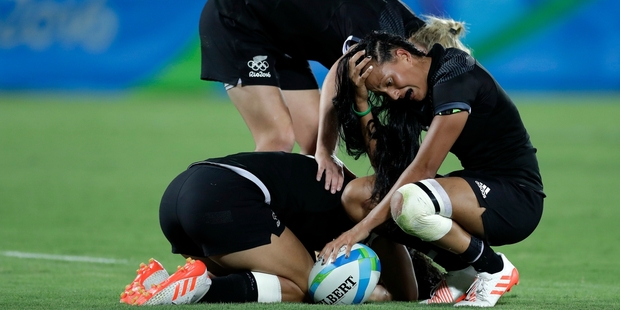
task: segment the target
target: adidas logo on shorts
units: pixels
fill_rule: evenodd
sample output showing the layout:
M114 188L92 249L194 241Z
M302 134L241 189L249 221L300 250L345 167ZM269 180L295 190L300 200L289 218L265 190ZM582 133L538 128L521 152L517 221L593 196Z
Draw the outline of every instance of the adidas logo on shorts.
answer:
M480 190L483 197L484 198L486 198L488 193L489 193L491 189L488 186L481 182L477 181L474 182L478 185L478 186Z

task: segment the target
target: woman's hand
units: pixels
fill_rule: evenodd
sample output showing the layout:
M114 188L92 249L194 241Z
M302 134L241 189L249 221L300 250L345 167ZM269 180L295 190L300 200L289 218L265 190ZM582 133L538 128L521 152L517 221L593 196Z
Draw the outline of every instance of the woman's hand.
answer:
M316 177L317 181L320 181L325 172L325 190L327 190L334 194L338 191L342 190L342 188L344 181L344 169L343 164L336 156L328 154L324 152L318 151L315 155L315 160L318 165L318 169Z
M335 260L337 254L342 247L346 247L346 251L345 255L347 258L350 254L351 249L354 244L368 237L371 232L358 223L354 227L340 235L339 237L325 245L325 246L319 254L318 258L322 258L324 263Z
M371 62L371 56L364 57L366 51L358 51L354 56L349 59L349 69L350 67L349 78L355 83L357 90L357 100L358 108L365 108L360 111L365 111L368 107L360 107L359 104L367 104L368 96L368 91L365 85L366 80L373 69L373 67L371 64L365 71L364 68ZM356 66L356 62L360 60L363 56L363 59Z

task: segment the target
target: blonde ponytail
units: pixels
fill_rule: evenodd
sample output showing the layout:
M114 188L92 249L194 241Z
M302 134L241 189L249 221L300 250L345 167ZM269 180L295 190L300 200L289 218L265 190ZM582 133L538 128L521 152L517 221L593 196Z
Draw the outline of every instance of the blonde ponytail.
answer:
M455 20L447 18L441 18L424 14L423 18L425 19L426 25L420 29L409 38L409 41L424 49L428 52L433 45L438 43L447 48L457 48L471 54L471 51L461 42L460 38L464 36L466 31L464 22L455 21Z

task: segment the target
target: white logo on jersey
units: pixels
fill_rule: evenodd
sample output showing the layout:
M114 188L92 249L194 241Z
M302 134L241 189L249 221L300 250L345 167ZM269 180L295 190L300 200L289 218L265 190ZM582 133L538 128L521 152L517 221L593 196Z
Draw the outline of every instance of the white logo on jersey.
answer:
M268 62L266 60L268 56L262 55L256 55L258 56L254 56L252 60L248 61L248 67L254 71L249 72L249 77L271 77L271 76L270 72L264 72L269 66Z
M276 222L276 227L280 227L281 224L279 219L278 219L276 214L274 214L276 213L272 211L272 217Z
M485 198L486 198L488 193L489 193L491 189L486 185L481 182L477 181L474 182L478 185L484 199Z

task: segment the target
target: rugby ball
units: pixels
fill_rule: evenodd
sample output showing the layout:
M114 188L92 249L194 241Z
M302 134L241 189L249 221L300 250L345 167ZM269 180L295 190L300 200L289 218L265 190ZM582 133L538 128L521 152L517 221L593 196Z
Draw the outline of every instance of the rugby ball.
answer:
M370 296L379 281L381 269L379 258L373 250L365 245L358 243L353 245L349 257L345 257L346 250L342 247L334 260L324 263L322 259L318 259L311 271L308 281L309 293L314 302L320 304L360 304L366 301Z

